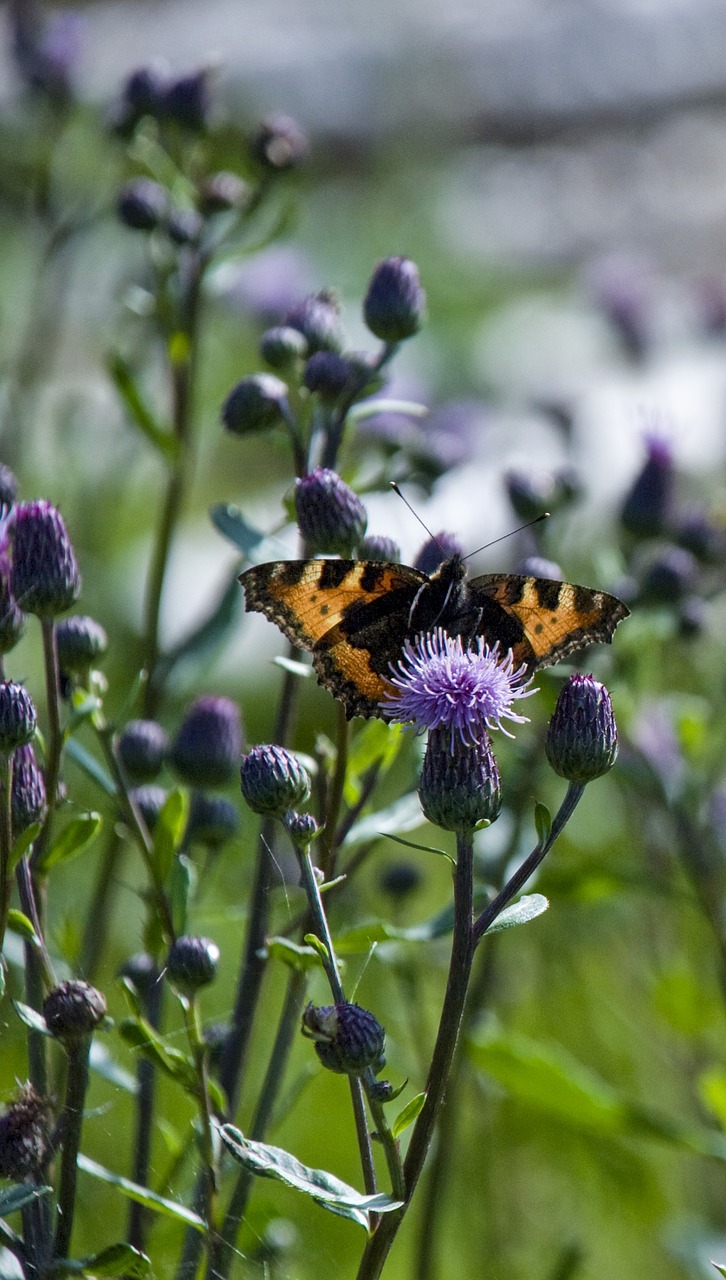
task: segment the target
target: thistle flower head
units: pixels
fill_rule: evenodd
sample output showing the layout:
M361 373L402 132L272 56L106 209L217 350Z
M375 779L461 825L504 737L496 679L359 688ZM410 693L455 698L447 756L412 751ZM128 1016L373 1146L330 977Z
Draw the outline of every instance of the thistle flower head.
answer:
M511 650L502 657L498 643L492 647L479 637L474 648L465 647L460 637L450 637L443 628L438 628L431 633L419 636L414 643L406 642L403 656L391 669L390 682L394 690L380 703L387 719L396 722L413 722L420 730L449 729L452 751L457 740L465 746L485 742L488 730L499 729L510 736L502 721L523 723L528 719L513 710L514 701L534 693L524 665L515 668Z
M11 591L20 608L29 613L53 617L69 609L80 592L81 578L73 549L60 513L46 500L18 504L14 510Z

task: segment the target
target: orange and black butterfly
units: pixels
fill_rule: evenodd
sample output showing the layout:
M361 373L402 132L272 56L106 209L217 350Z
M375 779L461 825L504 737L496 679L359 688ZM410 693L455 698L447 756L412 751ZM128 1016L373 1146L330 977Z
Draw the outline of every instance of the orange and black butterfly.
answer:
M492 647L497 641L503 654L511 648L515 665L525 664L530 671L549 666L578 649L596 642L610 642L617 624L629 615L627 607L613 595L557 580L506 574L487 574L468 580L462 556L455 555L430 576L414 568L396 563L334 559L280 561L254 566L240 575L248 611L262 612L294 645L311 652L318 681L343 703L347 716L386 717L380 701L395 692L389 682L390 666L401 658L405 642L439 627L466 643L480 636Z

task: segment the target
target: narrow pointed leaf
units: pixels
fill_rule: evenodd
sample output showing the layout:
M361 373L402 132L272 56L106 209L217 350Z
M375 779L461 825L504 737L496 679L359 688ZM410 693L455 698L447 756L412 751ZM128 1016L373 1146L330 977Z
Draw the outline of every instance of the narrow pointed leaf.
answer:
M185 792L176 787L169 794L161 809L154 828L153 839L153 862L160 883L165 884L171 872L175 856L181 845L186 827L188 812L188 799Z
M402 1132L414 1122L422 1109L427 1096L425 1092L421 1092L409 1101L401 1110L395 1120L392 1127L392 1135L394 1139L398 1138Z
M228 1150L237 1161L256 1175L280 1181L306 1194L322 1207L352 1220L369 1229L371 1211L379 1213L390 1212L400 1207L401 1203L384 1194L364 1195L326 1171L305 1166L288 1152L280 1148L247 1140L239 1131L229 1124L220 1127L220 1134Z
M169 1048L144 1018L124 1019L119 1025L119 1032L126 1043L140 1051L159 1069L192 1092L196 1091L197 1079L191 1060L178 1050Z
M306 970L312 967L320 967L321 958L318 952L311 946L297 944L284 937L275 937L268 940L266 950L269 958L278 960L295 970Z
M43 1198L52 1193L52 1187L44 1185L37 1185L33 1183L20 1183L0 1190L0 1215L7 1216L20 1210L34 1201Z
M178 453L178 442L171 433L160 425L143 398L129 366L120 354L116 353L108 359L108 371L132 422L168 461L173 461Z
M712 1260L711 1264L722 1276L726 1277L726 1266L719 1264Z
M75 818L68 822L57 838L50 845L46 854L41 860L40 871L45 873L55 866L68 861L77 856L87 847L100 831L102 824L101 814L95 812L89 812Z
M41 830L41 824L37 822L29 825L18 837L14 843L10 853L9 864L9 872L13 871L24 855L28 852Z
M30 919L18 909L11 909L8 914L8 929L17 934L25 941L30 942L35 946L39 945L39 940Z
M48 1029L44 1017L38 1012L25 1003L15 1000L13 1002L16 1012L23 1022L32 1030L49 1037L51 1034Z
M84 1155L78 1154L78 1167L91 1176L116 1187L126 1196L147 1208L164 1216L180 1221L201 1231L206 1233L206 1225L199 1215L179 1203L168 1200L146 1188L110 1171Z
M312 667L302 662L287 657L283 655L278 655L273 659L273 664L301 679L307 679L311 678L313 671Z
M4 1220L0 1217L0 1246L4 1246L13 1254L17 1256L22 1255L23 1245L23 1239L15 1232L14 1232ZM3 1274L0 1270L0 1276Z
M267 535L250 525L245 518L240 508L231 504L220 504L210 509L210 517L216 529L238 549L248 556L264 541Z
M104 792L108 796L113 797L116 793L116 789L112 779L104 768L75 738L70 738L66 744L65 751L74 761Z
M126 1242L119 1242L93 1255L78 1259L57 1259L48 1272L48 1280L60 1280L65 1276L80 1276L107 1277L123 1275L132 1280L141 1280L149 1274L151 1262L147 1256Z
M487 931L487 936L530 921L544 913L549 907L549 900L541 894L531 894L523 897L503 910Z

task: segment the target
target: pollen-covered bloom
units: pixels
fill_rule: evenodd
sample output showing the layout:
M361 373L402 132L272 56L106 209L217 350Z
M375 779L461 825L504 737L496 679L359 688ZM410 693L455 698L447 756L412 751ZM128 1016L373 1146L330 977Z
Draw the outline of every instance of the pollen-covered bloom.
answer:
M491 647L479 636L473 648L465 647L460 637L450 637L442 627L431 633L419 636L414 643L406 642L403 656L391 669L390 682L393 689L381 703L386 719L396 722L413 722L419 730L449 729L452 751L457 740L467 747L485 741L489 730L500 729L510 737L503 721L523 723L528 719L512 709L514 702L535 692L523 666L515 667L511 650L505 655L501 655L498 643Z

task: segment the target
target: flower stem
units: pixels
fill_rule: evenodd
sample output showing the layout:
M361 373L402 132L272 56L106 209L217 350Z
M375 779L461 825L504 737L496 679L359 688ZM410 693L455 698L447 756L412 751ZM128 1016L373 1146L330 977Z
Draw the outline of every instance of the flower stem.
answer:
M497 896L479 916L474 924L474 937L476 946L502 911L535 871L551 848L569 820L584 792L584 786L571 781L562 803L553 821L550 832L546 840L538 844L517 870Z
M0 953L2 952L11 899L12 883L10 872L10 858L12 847L12 756L7 752L1 752L0 757Z
M42 617L41 625L44 659L48 724L48 740L45 764L45 783L47 799L47 808L43 826L33 850L31 865L36 867L48 844L53 818L57 807L63 737L60 720L60 682L54 622L52 618Z
M417 1184L428 1152L444 1097L463 1014L474 952L474 941L472 923L473 891L473 832L469 829L457 833L457 863L454 882L454 927L448 977L437 1036L426 1085L426 1100L415 1124L404 1166L406 1202L401 1210L395 1213L383 1215L365 1250L356 1280L376 1280L380 1276Z
M92 1036L87 1035L68 1045L68 1064L65 1103L61 1122L63 1136L60 1178L57 1207L58 1216L54 1250L56 1258L61 1259L69 1256L76 1198L77 1160L80 1144L85 1099L89 1078L89 1058Z
M154 1107L156 1088L156 1068L150 1060L140 1054L136 1069L137 1090L136 1097L136 1114L132 1177L138 1185L147 1186L150 1162ZM144 1251L149 1211L137 1201L130 1201L127 1234L128 1243L139 1250ZM156 979L150 983L142 998L144 1014L154 1029L158 1030L161 1026L164 989L161 975L157 974Z

